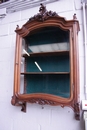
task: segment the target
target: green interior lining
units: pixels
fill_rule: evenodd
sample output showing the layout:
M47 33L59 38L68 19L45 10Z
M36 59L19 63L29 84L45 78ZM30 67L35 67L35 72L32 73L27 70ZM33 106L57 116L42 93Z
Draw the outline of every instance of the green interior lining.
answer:
M70 74L38 74L40 71L36 65L35 63L36 61L42 70L42 72L70 72L70 64L69 55L51 55L53 54L45 56L43 55L35 56L31 56L27 58L26 59L26 72L37 72L37 74L34 74L26 75L27 84L26 87L26 92L30 94L33 93L44 93L56 95L61 97L68 98L70 97ZM35 33L34 32L28 36L26 37L27 45L28 45L28 52L32 52L32 51L29 47L33 47L34 46L50 44L57 43L61 43L61 44L65 42L69 44L69 31L64 31L57 27L45 27L47 28L43 28Z

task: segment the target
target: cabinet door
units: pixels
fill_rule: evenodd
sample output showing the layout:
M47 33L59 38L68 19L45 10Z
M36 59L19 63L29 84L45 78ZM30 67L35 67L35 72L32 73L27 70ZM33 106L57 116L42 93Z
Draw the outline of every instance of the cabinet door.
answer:
M25 38L22 43L23 44L22 55L24 59L24 62L26 65L24 72L21 72L22 76L24 73L24 75L26 82L26 87L25 85L26 92L27 94L31 94L35 93L36 94L41 93L54 95L59 96L65 98L70 98L70 86L70 50L69 36L69 32L68 30L66 31L59 29L61 28L55 27L46 27L44 28L39 29L41 30L36 30L35 33L33 33L26 37Z

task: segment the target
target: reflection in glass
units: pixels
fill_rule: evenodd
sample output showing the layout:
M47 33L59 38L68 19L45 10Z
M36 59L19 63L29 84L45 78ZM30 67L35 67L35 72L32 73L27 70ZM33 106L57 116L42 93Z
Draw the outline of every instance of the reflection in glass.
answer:
M29 72L41 72L39 71L46 72L70 72L69 57L69 55L65 55L59 56L61 55L57 56L53 55L47 56L42 56L44 55L40 56L33 56L35 57L29 56L31 57L26 58L26 71Z
M69 50L69 44L66 42L62 43L55 43L42 45L37 45L31 46L33 45L27 47L30 49L28 51L33 53L44 52L52 52L62 50Z
M28 47L28 51L29 53L48 52L52 52L62 50L69 50L69 31L65 31L60 29L61 28L55 27L47 27L43 28L41 30L37 30L37 33L34 33L29 36L29 38L27 35L26 39Z

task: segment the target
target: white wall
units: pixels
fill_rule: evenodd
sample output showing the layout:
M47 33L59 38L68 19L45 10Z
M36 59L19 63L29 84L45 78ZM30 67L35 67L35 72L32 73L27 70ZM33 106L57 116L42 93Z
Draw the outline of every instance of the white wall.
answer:
M26 113L20 112L21 108L20 107L12 106L10 100L11 102L11 97L13 93L13 86L14 66L14 56L15 44L15 40L16 36L14 31L17 25L21 26L23 24L32 16L38 12L39 7L35 7L30 9L13 13L7 14L5 18L0 19L0 130L84 130L84 122L81 113L81 119L80 121L76 121L74 115L74 113L72 109L67 107L63 108L59 106L54 107L54 106L45 105L43 109L42 110L42 106L35 104L27 104L27 111ZM79 49L80 69L80 100L84 99L84 53L83 36L83 23L82 18L81 1L79 0L61 0L57 2L56 2L46 5L47 9L50 10L55 11L61 16L66 17L66 19L72 19L75 12L80 23L80 28L79 37L78 42L79 40Z

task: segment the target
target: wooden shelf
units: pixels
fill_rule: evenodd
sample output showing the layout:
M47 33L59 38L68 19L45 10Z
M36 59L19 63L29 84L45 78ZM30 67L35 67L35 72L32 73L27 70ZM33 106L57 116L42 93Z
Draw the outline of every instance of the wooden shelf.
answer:
M33 53L29 53L30 56L29 56L26 54L22 54L22 57L27 57L40 56L48 56L53 55L51 56L56 55L69 55L69 50L64 51L62 50L58 51L52 52L43 52Z
M21 75L34 75L32 74L37 75L39 74L40 75L46 74L44 75L49 74L70 74L70 72L25 72L23 73L22 71Z

